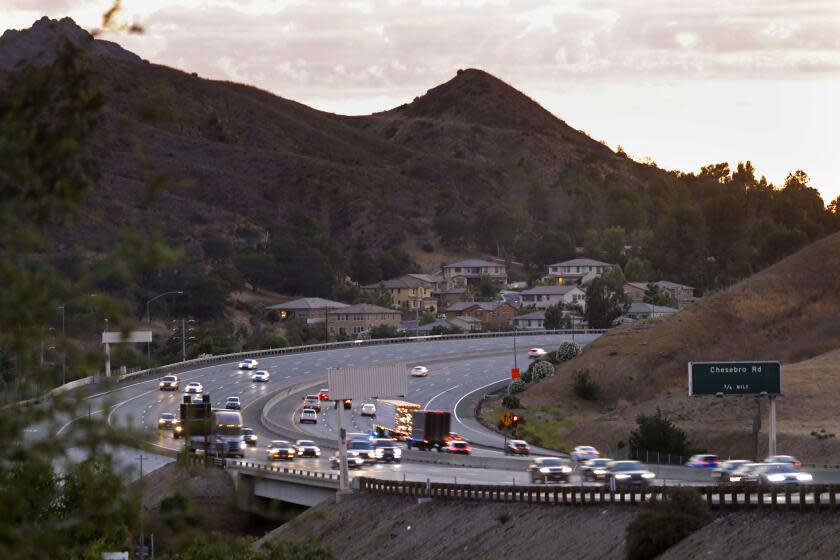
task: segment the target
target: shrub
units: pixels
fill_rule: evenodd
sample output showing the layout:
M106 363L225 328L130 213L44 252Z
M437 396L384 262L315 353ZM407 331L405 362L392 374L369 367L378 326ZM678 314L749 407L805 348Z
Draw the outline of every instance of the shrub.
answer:
M657 557L668 549L708 523L711 519L707 506L697 491L689 488L670 489L662 501L653 501L643 505L634 519L626 528L626 559L631 560L648 560Z
M501 524L505 524L509 521L511 517L509 513L507 512L499 512L496 517L497 521Z
M520 379L516 379L518 380L514 380L509 384L508 391L509 394L514 394L522 392L525 390L525 382Z
M678 455L690 455L693 451L686 433L667 418L661 414L661 410L657 408L656 414L651 416L639 415L636 420L638 428L632 432L629 441L630 447L641 450L654 451Z
M533 381L534 379L533 370L530 366L528 369L521 373L521 375L520 379L525 383L529 383Z
M501 403L504 408L509 409L516 409L521 408L521 403L519 398L515 396L511 395L507 395L502 398Z
M579 355L580 351L580 347L577 343L573 342L563 342L561 344L556 352L557 359L560 361L566 361L570 360Z
M600 388L598 384L592 379L589 370L583 370L579 371L575 370L573 378L573 388L574 392L579 398L590 401L593 401L597 399Z
M546 361L539 361L534 363L532 369L532 374L534 379L538 380L550 376L554 374L554 366L550 363Z
M432 244L428 243L424 243L421 247L423 251L428 252L426 253L431 253L434 251L434 247Z

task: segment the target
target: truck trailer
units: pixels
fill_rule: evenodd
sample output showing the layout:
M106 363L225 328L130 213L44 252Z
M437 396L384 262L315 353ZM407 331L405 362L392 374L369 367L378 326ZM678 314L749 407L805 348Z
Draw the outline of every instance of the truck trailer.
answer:
M184 402L181 406L181 425L184 429L185 445L189 453L203 453L209 456L244 458L247 445L243 438L242 430L243 424L241 413L235 410L211 410L209 395L204 395L201 402L191 402L189 396L185 396Z
M418 410L411 413L412 419L412 427L411 436L406 440L408 448L416 448L420 450L429 450L434 448L439 451L447 445L447 439L449 435L451 426L451 414L446 411L422 411Z
M381 399L377 401L377 414L374 423L374 427L378 437L387 438L394 438L400 440L404 440L412 436L412 413L421 409L419 404L404 401L387 399Z

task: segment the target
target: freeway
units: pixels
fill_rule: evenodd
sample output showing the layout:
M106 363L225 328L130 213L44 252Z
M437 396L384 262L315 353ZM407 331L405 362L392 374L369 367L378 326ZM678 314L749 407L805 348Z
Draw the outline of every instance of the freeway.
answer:
M431 340L411 343L343 348L261 358L259 367L272 373L269 383L253 383L250 372L237 370L235 362L201 367L180 374L182 386L192 380L203 384L215 407L222 407L227 396L240 396L245 423L256 430L260 443L247 451L247 460L264 460L265 444L272 439L283 439L262 426L260 418L264 406L276 392L292 386L311 385L313 392L325 384L327 368L395 363L427 365L430 371L427 378L410 378L407 399L430 409L454 411L453 428L472 442L486 447L475 452L480 456L498 456L502 440L501 436L480 426L470 414L480 396L507 382L513 362L513 337L449 340ZM159 413L170 412L177 414L182 392L159 392L157 378L128 382L113 390L88 397L91 414L104 416L113 424L131 426L145 431L147 440L163 451L178 451L183 443L173 439L170 432L156 429ZM366 466L356 473L380 478L494 483L528 483L524 470L528 459L522 459L522 468L517 470L475 468L423 463L379 464ZM336 439L335 411L324 408L317 425L301 427L295 422L294 410L301 400L290 399L270 411L273 419L299 431L299 438ZM537 346L552 350L569 337L560 335L517 336L517 361L520 368L528 366L527 347ZM667 484L708 482L708 474L683 467L654 467L659 481ZM331 470L326 458L333 452L325 450L321 459L295 459L293 467L313 470ZM369 431L370 420L359 416L355 407L349 416L348 431ZM815 481L826 482L840 479L840 472L820 473ZM576 335L576 341L585 345L598 335ZM136 460L137 451L126 451L122 461L128 463ZM68 422L60 430L69 429L73 422Z

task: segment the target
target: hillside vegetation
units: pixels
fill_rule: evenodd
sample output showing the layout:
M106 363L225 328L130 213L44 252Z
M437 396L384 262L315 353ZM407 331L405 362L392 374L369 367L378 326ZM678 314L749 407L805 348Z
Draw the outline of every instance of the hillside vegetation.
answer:
M693 440L722 453L744 453L752 448L749 435L757 405L749 398L688 398L687 393L687 362L694 361L737 360L778 360L782 362L782 397L779 402L780 449L791 451L790 446L821 457L840 459L840 454L810 432L840 433L832 411L840 378L832 365L837 353L821 356L840 348L840 325L836 318L840 309L840 234L831 235L724 291L702 299L666 321L627 325L609 332L592 344L578 357L558 367L558 374L526 393L523 400L531 406L560 403L575 410L576 420L567 435L572 442L587 438L611 447L628 435L637 413L651 414L658 407L681 426L687 428ZM585 404L574 396L572 385L573 371L588 370L601 389L597 404Z

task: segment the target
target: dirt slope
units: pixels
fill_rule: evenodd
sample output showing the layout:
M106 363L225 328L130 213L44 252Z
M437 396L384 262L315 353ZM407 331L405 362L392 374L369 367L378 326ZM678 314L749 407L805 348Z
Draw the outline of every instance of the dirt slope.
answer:
M748 398L694 399L687 398L687 362L705 360L780 360L783 364L782 390L785 396L779 401L779 445L782 450L802 453L814 461L827 460L840 461L840 450L833 450L832 439L820 441L809 433L814 430L840 434L840 426L834 419L834 396L840 383L835 354L797 364L840 348L840 323L836 318L840 309L840 235L833 235L812 245L726 291L705 298L662 323L629 325L610 332L588 347L582 355L558 369L558 374L525 394L527 405L556 404L565 407L574 418L565 436L572 442L591 441L612 450L619 440L626 441L638 413L653 413L657 407L689 431L695 441L723 454L744 454L752 451L751 428L757 404ZM573 370L589 370L602 388L602 396L595 405L585 404L573 395L570 379Z

